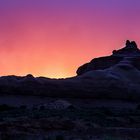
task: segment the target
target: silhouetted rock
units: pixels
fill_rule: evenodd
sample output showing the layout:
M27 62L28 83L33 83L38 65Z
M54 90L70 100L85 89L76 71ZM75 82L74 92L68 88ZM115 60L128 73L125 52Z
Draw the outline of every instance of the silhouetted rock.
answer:
M138 48L136 43L135 42L135 41L130 42L128 39L126 42L126 46L124 48L117 50L113 50L112 55L110 56L102 57L93 59L92 61L83 65L79 67L77 71L77 75L80 75L86 72L93 70L102 70L110 67L115 65L121 61L126 57L131 57L133 65L139 68L137 69L140 69L140 64L138 64L136 60L139 60L140 58L140 50Z
M97 58L94 59L90 62L83 65L79 67L77 71L77 75L81 75L89 71L96 70L103 70L112 66L120 62L123 58L124 57L118 57L111 55L113 56L109 56Z
M34 78L35 77L31 74L26 74L28 75L24 77L30 78Z
M135 41L130 42L128 39L126 42L126 46L123 48L119 50L115 51L113 51L113 55L116 55L126 57L131 56L132 57L136 56L140 56L140 50L138 48L136 43L135 42Z
M126 46L129 46L131 43L128 39L126 42Z

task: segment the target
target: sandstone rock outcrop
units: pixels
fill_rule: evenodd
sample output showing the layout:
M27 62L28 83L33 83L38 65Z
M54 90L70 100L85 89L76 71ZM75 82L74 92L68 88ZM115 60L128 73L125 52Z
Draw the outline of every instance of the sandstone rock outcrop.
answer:
M140 51L135 42L136 41L131 41L131 42L128 40L127 39L125 47L121 49L117 50L113 50L112 54L113 55L104 57L96 58L94 59L90 61L90 62L83 65L79 67L77 71L77 75L83 75L81 74L85 73L89 71L96 70L102 70L110 67L115 65L121 61L126 57L130 57L133 64L136 68L140 69L140 65L138 61L140 60Z

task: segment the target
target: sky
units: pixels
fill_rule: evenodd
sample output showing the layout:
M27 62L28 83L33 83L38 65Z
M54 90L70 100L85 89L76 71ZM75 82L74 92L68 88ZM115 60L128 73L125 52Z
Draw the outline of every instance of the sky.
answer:
M76 71L79 66L90 61L91 59L102 56L110 55L114 49L118 49L123 47L126 39L134 40L140 45L140 0L0 0L0 76L5 75L22 75L32 74L35 76L43 76L53 78L64 78L74 76L76 75Z

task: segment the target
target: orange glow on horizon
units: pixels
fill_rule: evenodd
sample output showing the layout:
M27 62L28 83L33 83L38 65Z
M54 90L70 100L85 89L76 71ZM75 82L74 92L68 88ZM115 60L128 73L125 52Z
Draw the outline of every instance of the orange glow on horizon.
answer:
M103 4L96 0L94 2L90 0L83 0L75 6L75 3L79 1L71 0L72 4L67 4L62 0L65 5L58 3L58 4L51 2L56 0L51 0L49 6L49 1L42 0L46 5L41 4L34 0L36 5L29 5L27 1L20 0L24 3L26 1L25 5L16 6L13 2L13 7L5 3L5 8L1 7L0 10L0 69L0 76L5 75L23 75L32 74L35 76L43 76L53 78L63 78L75 76L77 68L81 65L88 62L93 58L112 54L112 50L121 48L124 44L126 39L135 40L140 45L140 27L139 29L140 22L140 18L138 13L140 12L140 7L137 7L138 4L133 3L135 8L132 11L132 4L128 5L122 0L118 0L118 4L112 5ZM14 0L15 1L19 4L21 2ZM29 0L30 2L33 0Z

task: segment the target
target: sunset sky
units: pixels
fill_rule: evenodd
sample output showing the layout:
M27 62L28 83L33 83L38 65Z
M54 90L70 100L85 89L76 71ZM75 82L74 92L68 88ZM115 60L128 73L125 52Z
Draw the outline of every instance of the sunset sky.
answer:
M107 55L111 54L112 50L122 48L126 39L134 40L140 45L140 0L0 0L0 76L5 75L25 75L29 73L33 74L35 76L44 76L54 78L68 77L76 75L76 69L81 65L96 57Z

